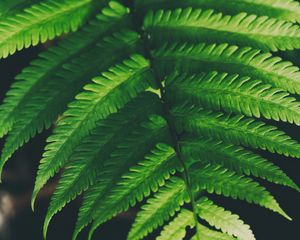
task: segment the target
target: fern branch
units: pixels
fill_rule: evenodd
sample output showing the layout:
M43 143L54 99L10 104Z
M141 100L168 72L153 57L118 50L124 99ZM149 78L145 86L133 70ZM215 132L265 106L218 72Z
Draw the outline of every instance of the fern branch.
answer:
M117 61L121 59L136 48L136 42L138 39L137 33L125 31L126 32L116 33L111 37L105 38L103 42L96 47L85 54L81 55L78 59L74 59L71 64L65 66L60 76L56 77L57 81L50 81L44 84L40 91L34 95L34 96L18 114L20 114L18 121L16 121L6 140L2 154L0 167L2 169L5 163L14 152L38 132L40 132L45 128L49 128L60 112L61 113L66 107L67 103L73 99L74 95L80 91L82 87L86 82L87 77L95 77L99 71L106 69ZM118 50L123 51L123 54L117 55L110 57L113 52ZM102 60L101 56L106 57L106 62ZM96 57L96 59L90 64L90 60ZM69 91L65 91L67 88Z
M70 82L69 78L73 80L66 72L64 65L72 63L82 56L79 55L91 49L96 52L95 45L105 36L111 33L115 29L123 25L127 25L127 9L115 2L111 2L108 7L104 8L101 14L98 14L95 19L91 20L89 24L82 29L82 30L68 36L55 47L51 47L46 51L41 53L37 59L32 62L30 66L24 69L21 74L17 75L16 81L6 95L4 102L0 107L1 118L0 121L0 137L6 134L11 128L13 123L22 119L24 113L31 112L36 112L36 106L34 111L29 107L40 105L42 100L47 98L45 94L53 94L53 92L57 92L60 86L61 82ZM65 106L60 100L60 104L55 104L55 108L51 108L51 113L55 116L59 105ZM43 94L38 100L38 104L32 100L37 98L37 94ZM44 125L48 125L53 119L46 121ZM88 59L79 59L84 63ZM109 43L112 49L114 44ZM89 77L86 74L84 78ZM62 88L65 90L65 84Z
M78 95L73 103L70 104L68 109L64 114L62 120L58 122L58 126L55 130L53 135L48 138L48 144L39 168L32 200L33 203L39 191L44 185L69 158L75 148L86 135L94 128L97 121L104 119L112 113L116 112L139 93L143 91L151 85L152 75L149 69L149 62L140 55L132 55L130 59L124 60L123 63L110 68L108 72L103 73L101 77L94 78L93 83L85 86L85 91Z
M34 4L40 0L29 0L31 1L25 0L2 0L0 3L0 18L3 18L14 14Z
M182 209L176 218L172 221L166 226L165 226L160 235L157 239L158 240L183 240L186 234L186 227L188 226L192 228L195 226L194 218L192 212L186 209Z
M162 142L168 143L170 141L165 120L157 115L154 115L149 117L148 121L144 123L131 134L125 138L122 144L118 146L116 150L111 153L110 157L104 163L103 169L97 178L95 184L91 186L85 194L84 200L82 206L79 211L79 214L75 230L72 238L75 240L82 229L94 219L98 217L95 213L99 207L101 208L107 196L111 195L111 190L117 186L122 180L121 176L127 173L131 167L137 164L142 159L152 150L154 149L157 143Z
M149 10L167 9L184 8L188 7L208 9L214 9L218 11L223 12L227 14L236 14L241 12L245 12L261 16L268 16L274 18L280 19L293 22L300 22L300 7L298 2L293 0L230 0L232 1L224 0L210 0L206 1L192 0L178 1L174 2L173 0L135 0L136 6L139 12L144 13Z
M90 135L83 139L81 143L72 155L68 163L64 166L65 170L61 177L58 185L52 197L51 201L45 221L45 232L46 232L50 221L55 214L59 211L69 202L91 185L94 184L97 177L103 168L104 162L109 158L111 153L117 146L123 142L125 137L133 131L144 121L151 115L159 112L160 106L158 99L154 94L146 93L139 96L128 104L117 113L113 114L106 119L97 123L97 127L93 130Z
M116 187L112 189L111 193L106 197L104 202L100 205L93 215L96 217L91 228L89 236L89 240L91 240L92 234L97 227L101 224L120 212L125 211L131 206L135 205L137 201L142 201L144 197L149 196L151 192L156 192L160 186L165 185L165 180L170 178L170 174L174 174L179 166L179 162L176 158L176 154L173 148L165 144L157 144L155 149L150 153L152 154L145 156L145 160L138 163L138 166L131 168L128 174L123 175L123 179Z
M176 124L179 132L185 130L190 133L197 133L207 137L222 140L228 143L232 143L238 145L243 145L247 147L259 148L270 151L271 153L275 152L286 156L290 156L300 158L300 146L298 142L292 139L286 134L275 127L255 119L246 117L242 115L226 114L220 112L216 112L195 108L178 108L172 111L176 120Z
M274 57L269 53L261 53L261 51L253 49L247 47L243 48L226 44L214 44L208 45L203 43L195 44L182 44L177 43L173 44L167 44L153 52L155 61L155 65L160 73L164 74L173 72L174 68L181 72L198 73L204 71L211 71L226 72L240 75L241 77L248 76L254 79L258 79L264 83L289 91L291 93L300 93L300 75L299 68L292 65L292 63L283 61L278 57Z
M292 219L282 210L277 202L274 198L266 189L250 179L235 174L235 173L228 170L217 165L208 165L204 167L200 163L200 168L198 163L195 164L191 164L190 168L191 174L195 188L194 191L205 190L211 193L221 194L227 197L231 197L235 199L245 200L250 203L254 203L278 213L290 220Z
M154 40L160 42L161 39L174 40L190 40L195 42L204 41L211 43L221 43L226 42L232 44L237 44L240 46L250 46L267 51L288 50L298 49L300 46L300 30L298 26L287 22L264 16L259 17L245 13L240 13L234 16L224 15L221 13L217 13L213 10L206 10L190 8L171 10L159 10L155 12L151 12L146 16L144 24L146 31L150 33Z
M2 20L0 24L0 58L4 58L11 54L28 47L37 45L40 42L44 42L55 37L71 31L76 31L86 20L90 14L94 11L93 2L92 0L65 0L61 1L53 0L47 0L36 4L28 8L24 9L24 11L13 16L10 16Z
M155 229L163 225L165 221L167 221L179 211L181 206L185 203L190 202L189 196L186 190L185 182L181 179L176 177L172 177L169 182L156 193L153 198L148 199L146 204L142 206L142 210L138 214L128 236L127 240L138 240L143 239L150 233Z
M252 175L256 177L259 177L268 181L290 187L298 191L300 191L299 187L278 167L272 163L265 159L259 155L253 153L241 147L230 144L227 144L222 141L212 139L208 139L204 137L199 136L191 138L192 137L184 138L181 142L183 155L187 158L192 157L193 159L197 159L203 163L218 164L223 166L230 170L234 171L239 174Z
M198 229L199 228L199 234L200 239L211 240L235 240L237 239L226 234L212 230L200 224L199 223ZM190 240L197 240L197 237L195 236Z
M280 120L284 122L294 123L300 126L300 104L296 100L287 93L279 89L273 88L271 86L262 84L257 80L252 80L248 77L241 77L237 75L229 75L225 73L210 72L190 76L185 74L173 74L166 79L166 88L168 93L168 97L172 103L177 102L183 102L187 100L214 110L222 110L229 112L241 113L247 116L260 118L262 116L267 119Z
M241 240L255 240L255 237L250 229L249 225L244 224L244 222L240 220L238 215L234 215L229 211L227 211L223 208L216 205L211 201L207 198L202 198L197 202L197 206L199 210L199 216L203 219L207 221L210 225L215 227L223 232L236 237Z

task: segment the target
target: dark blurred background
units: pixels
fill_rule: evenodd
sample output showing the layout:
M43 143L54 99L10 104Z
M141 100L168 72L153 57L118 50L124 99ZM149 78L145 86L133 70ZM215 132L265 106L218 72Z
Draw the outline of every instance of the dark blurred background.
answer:
M37 167L45 144L45 140L51 130L39 135L27 144L15 154L5 167L3 175L3 181L0 187L0 240L17 240L21 239L26 240L32 239L37 240L43 239L42 234L42 228L45 215L49 202L49 198L55 187L56 179L53 180L42 192L37 202L35 213L32 212L30 206L30 199ZM216 196L211 197L215 202L239 214L246 223L250 224L258 240L296 240L300 239L299 229L300 227L300 194L290 189L262 182L274 195L278 200L282 207L295 221L290 222L278 215L262 208L239 201L234 201ZM28 49L6 59L0 61L1 78L0 97L1 102L8 88L14 80L14 76L30 63L45 46L39 46L34 48ZM55 217L49 229L48 240L70 240L77 215L77 211L80 204L80 199L74 201ZM97 232L94 239L106 239L121 240L126 239L126 235L136 213L136 209L133 209L128 212L120 215L110 222L101 227ZM282 168L299 186L300 182L300 176L298 171L300 164L300 160L282 157L277 155L262 153ZM283 123L280 127L300 141L299 129ZM299 66L298 58L300 54L296 52L286 53L284 57L291 60ZM86 239L85 233L80 239ZM147 239L155 239L152 235Z

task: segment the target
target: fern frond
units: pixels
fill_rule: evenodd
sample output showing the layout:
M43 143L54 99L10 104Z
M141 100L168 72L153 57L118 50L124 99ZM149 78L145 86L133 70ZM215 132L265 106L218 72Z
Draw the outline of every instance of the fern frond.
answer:
M157 143L168 143L170 142L168 129L166 125L166 121L162 118L156 115L154 115L149 117L148 121L144 123L131 134L124 139L123 143L118 146L116 150L111 153L110 157L104 163L103 168L96 181L95 184L90 187L85 194L82 206L79 211L79 215L73 237L74 240L81 231L81 230L94 219L98 217L95 213L99 207L101 208L103 204L111 193L112 189L116 187L119 183L123 181L122 176L128 173L130 167L138 164L150 151L154 149Z
M32 199L34 201L39 191L44 185L70 157L72 152L84 137L96 126L96 122L117 111L138 94L148 88L153 80L153 76L149 68L149 62L140 55L135 54L128 59L123 61L123 63L110 68L108 72L104 72L101 77L97 77L93 79L93 83L89 84L84 87L85 91L76 96L76 100L70 104L68 109L64 114L62 120L59 121L53 135L48 138L47 142L46 151L43 156L38 172Z
M196 44L176 43L174 44L167 44L153 52L153 55L155 59L156 66L161 73L169 73L173 72L174 68L181 72L185 72L198 73L204 71L211 71L226 72L234 74L238 74L242 77L247 75L253 79L258 79L263 82L287 91L291 93L300 93L300 75L299 68L295 66L290 62L281 61L283 60L278 57L272 57L272 54L268 53L261 53L261 51L246 47L242 48L226 44L213 44L209 45L202 43Z
M156 192L160 186L165 185L165 180L170 178L171 174L174 174L179 167L179 161L177 160L175 150L171 147L165 144L157 144L155 149L151 151L151 154L145 156L145 160L139 162L137 166L130 168L130 172L122 176L122 180L118 183L116 187L112 189L110 194L105 197L105 201L97 208L94 214L95 218L89 235L89 240L90 240L93 232L103 223L120 212L126 211L130 206L134 206L138 200L139 203L152 192Z
M215 227L223 232L236 237L241 240L255 240L253 233L250 229L249 225L244 224L244 222L240 219L238 215L233 214L229 211L227 211L223 208L216 205L210 200L204 197L197 201L197 210L198 208L200 218L206 220L210 225Z
M64 64L69 64L74 61L91 48L96 51L95 46L104 36L110 34L115 28L119 27L126 26L127 9L121 5L115 2L110 2L109 6L103 9L101 14L99 14L86 26L82 30L68 36L55 47L51 47L46 51L41 53L37 59L32 62L30 66L24 69L21 74L16 76L16 81L8 92L3 104L0 107L0 112L1 116L0 123L0 137L6 134L11 128L14 122L21 119L24 113L29 112L36 112L36 109L33 111L29 108L38 104L31 99L36 99L38 94L42 94L43 98L38 99L39 104L46 98L45 93L52 93L58 91L61 77L64 78L63 82L70 83L69 77L64 68ZM55 116L56 110L62 110L58 106L65 106L60 100L60 104L55 104L55 108L51 109L51 113ZM47 118L44 125L48 125L54 119L48 120ZM80 61L84 62L88 59L81 59ZM111 48L115 45L109 43ZM84 78L90 77L87 74ZM63 89L67 88L64 85ZM50 88L55 86L55 89Z
M300 69L279 57L287 54L266 52L272 51L300 49L300 2L295 0L135 0L131 1L89 0L0 0L0 60L21 50L61 36L57 41L45 45L45 50L19 74L0 106L0 138L6 137L0 160L0 174L7 160L22 146L40 132L53 126L53 132L47 140L45 150L39 166L31 202L33 209L38 193L58 171L62 172L45 217L43 233L45 238L51 219L70 202L83 193L83 198L72 239L76 240L84 228L91 224L87 239L91 240L96 229L115 216L144 201L128 235L127 240L142 240L159 228L164 228L156 240L255 240L254 233L238 216L209 200L206 195L215 194L252 203L273 211L291 220L268 190L260 184L261 179L300 191L300 187L277 166L263 156L279 154L300 158L300 144L280 129L284 124L300 126L300 103L297 94L300 94Z
M137 98L130 102L122 109L117 113L113 114L106 119L97 123L97 127L91 131L90 135L83 139L70 158L68 162L64 167L64 172L61 177L55 192L52 197L51 201L45 221L45 229L47 229L50 221L55 214L59 211L69 202L95 182L97 176L102 169L104 162L109 158L111 153L117 146L123 142L125 137L133 131L152 114L159 113L160 103L154 94L146 93L138 96Z
M86 20L94 10L94 5L92 0L47 0L40 3L38 3L13 16L10 16L2 20L0 24L0 58L5 58L9 55L13 54L17 51L36 45L41 42L45 42L65 33L72 31L76 31Z
M1 0L0 5L0 18L3 18L7 16L12 15L34 4L40 0L29 0L31 1L25 0Z
M185 9L165 10L159 10L155 12L151 12L145 17L144 26L147 32L149 32L154 41L159 41L162 39L171 40L190 40L195 42L204 41L211 43L221 43L226 42L232 44L237 44L240 46L250 46L267 51L288 50L298 49L300 46L300 30L298 26L284 21L273 18L269 18L265 16L259 17L255 15L249 15L246 13L240 13L234 16L224 15L221 13L217 13L213 10L209 10L195 9L191 7Z
M197 233L200 239L211 240L235 240L237 239L226 234L216 231L210 229L200 224L198 224L197 230L198 228L198 233ZM190 240L198 240L197 236L196 235Z
M230 0L232 1L224 0L211 0L207 1L191 0L180 1L168 0L136 0L136 6L139 12L145 12L149 10L168 9L183 8L190 7L208 9L212 9L229 14L236 14L241 12L245 12L261 16L267 16L284 20L294 22L300 22L300 7L298 2L293 0Z
M182 152L187 158L190 156L194 159L198 159L203 163L218 164L238 173L239 174L252 175L256 177L259 177L268 181L285 186L288 186L298 191L300 191L299 187L277 166L270 162L268 160L241 147L230 144L227 144L222 141L207 138L199 136L191 138L192 137L184 138L181 142Z
M18 118L14 124L6 140L4 148L2 152L0 170L2 170L4 164L15 151L37 133L42 131L45 128L49 128L58 115L65 109L67 104L72 100L75 94L79 92L89 77L93 78L102 70L106 69L117 61L122 59L136 49L136 43L139 39L136 33L124 30L126 31L119 33L115 33L112 37L108 37L95 48L75 59L68 65L64 65L59 77L55 77L58 81L49 81L41 86L38 93L34 94L33 98L27 101L25 107L18 112ZM122 54L111 57L111 54L118 50L122 51ZM95 55L97 59L91 63L89 61L94 58ZM103 61L100 56L106 57L106 61Z
M186 235L186 229L188 226L192 228L193 228L195 224L192 212L186 209L182 209L176 218L169 223L169 224L165 226L161 233L159 237L155 238L158 240L183 240Z
M209 193L214 193L235 199L245 200L249 203L254 203L278 213L290 220L292 219L282 210L277 202L274 198L266 189L250 179L240 176L229 170L221 167L218 165L208 165L199 167L197 163L190 166L191 177L193 182L193 186L195 186L195 191L199 192L199 190L205 190Z
M300 125L300 103L297 102L295 98L291 97L288 93L276 88L263 84L257 80L253 80L248 77L241 77L237 75L230 75L226 73L211 72L209 73L203 73L189 76L185 74L173 74L166 79L166 88L171 102L184 102L185 100L189 100L201 106L216 110L222 110L229 112L241 113L247 116L260 118L262 116L267 119L272 119L278 121L293 123Z
M185 203L189 202L190 199L187 193L186 188L185 182L181 179L177 177L172 177L166 184L164 187L160 188L153 198L148 199L146 204L142 206L142 210L138 213L134 223L130 231L127 240L138 240L143 239L150 233L155 229L163 225L165 221L167 221L179 211L181 206Z
M195 108L178 108L172 111L176 119L176 124L179 131L185 130L190 133L197 133L207 137L222 140L228 143L232 143L238 145L243 145L247 147L258 148L269 151L273 154L275 152L286 156L290 156L300 158L300 147L299 143L280 130L276 127L255 119L246 117L242 115L226 114L220 112L216 112Z

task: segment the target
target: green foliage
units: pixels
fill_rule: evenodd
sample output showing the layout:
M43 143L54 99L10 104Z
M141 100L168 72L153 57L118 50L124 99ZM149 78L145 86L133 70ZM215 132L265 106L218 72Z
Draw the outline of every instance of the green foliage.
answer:
M84 0L80 1L74 0L65 0L61 1L53 0L48 0L36 4L21 11L2 19L0 26L0 31L1 35L0 40L0 58L4 58L11 54L28 47L37 45L40 42L44 42L50 39L50 40L65 33L72 31L76 31L85 21L94 9L94 6L92 0Z
M199 211L199 216L203 219L207 221L210 225L222 230L222 231L234 236L241 240L248 239L255 239L253 234L248 225L246 225L240 220L238 216L233 214L229 211L224 210L224 208L214 205L214 203L206 198L201 198L197 203L197 208Z
M258 153L265 151L290 157L300 158L300 144L284 132L279 122L300 126L300 73L299 68L270 52L299 49L300 45L300 7L298 2L291 0L189 0L185 1L159 0L114 1L84 0L47 0L43 1L5 0L0 3L0 58L5 58L18 51L61 36L18 75L0 106L0 137L6 137L0 161L1 171L9 158L22 146L37 134L53 126L53 133L49 136L37 174L32 200L33 208L38 193L59 170L63 171L51 200L44 226L45 238L51 219L71 201L83 194L82 203L73 235L73 240L90 224L89 240L101 225L120 213L140 203L142 206L128 235L127 240L138 240L143 239L157 230L162 230L157 240L181 240L193 233L193 240L205 239L210 240L254 240L255 236L247 225L238 216L213 203L206 195L215 194L256 204L290 218L267 189L257 182L255 178L300 190L296 183L277 166Z
M280 20L276 21L274 19L263 16L259 17L245 13L240 13L234 16L223 16L222 13L216 13L212 10L195 9L191 8L171 10L159 10L155 13L151 12L146 16L144 25L147 32L151 34L155 40L163 38L183 40L202 41L217 43L227 42L233 44L237 44L240 46L250 46L272 51L283 50L292 50L300 47L300 30L298 26Z

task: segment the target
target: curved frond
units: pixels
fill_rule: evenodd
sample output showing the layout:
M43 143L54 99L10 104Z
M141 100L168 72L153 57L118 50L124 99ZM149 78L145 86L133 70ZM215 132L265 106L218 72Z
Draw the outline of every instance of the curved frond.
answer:
M161 233L159 237L156 238L156 240L183 240L186 234L186 229L188 226L193 228L195 224L192 212L186 209L182 209L176 218L169 223L169 224L165 226Z
M101 14L98 14L95 19L91 20L90 23L81 30L68 36L55 47L51 47L46 51L41 53L38 58L33 61L29 67L23 69L22 73L16 76L16 81L7 93L3 103L0 107L0 112L1 116L0 123L0 137L6 134L11 128L13 123L22 119L24 113L31 112L36 112L36 109L32 111L33 105L36 108L37 103L35 102L38 94L42 94L43 97L38 98L38 106L46 98L45 94L51 95L59 89L61 82L70 83L69 76L66 72L64 65L69 64L79 59L81 54L85 53L92 48L94 52L97 52L95 45L105 36L111 33L116 28L127 24L126 18L127 14L127 9L121 5L115 2L111 2L108 7L104 8ZM52 116L55 116L55 109L61 110L56 103L54 108L51 109ZM45 119L45 126L54 120ZM81 59L79 60L85 64L87 59ZM110 47L113 48L113 43L109 43ZM59 101L61 106L66 105ZM84 78L90 77L87 74ZM64 82L60 79L64 77ZM62 88L65 90L65 86Z
M84 87L85 91L76 96L76 100L70 104L67 111L63 114L63 118L59 121L53 135L48 138L47 142L46 151L43 156L38 172L32 199L33 204L39 191L44 185L70 157L73 151L83 138L88 135L91 130L96 126L97 121L104 119L112 113L116 112L132 99L151 85L153 80L153 75L149 68L149 62L140 55L135 54L128 59L123 61L123 63L110 68L108 72L102 73L102 76L94 78L93 83L89 84Z
M205 190L209 193L214 193L235 199L245 200L249 203L254 203L278 213L290 220L291 220L289 216L282 210L277 202L274 198L266 189L250 179L238 175L233 172L221 167L218 165L209 165L198 167L199 164L192 164L190 168L194 189L196 191Z
M88 17L94 10L94 2L90 0L45 0L30 7L21 12L9 17L2 19L0 25L0 58L4 58L24 48L37 45L38 43L47 41L70 31L75 31L85 22Z
M181 206L185 203L189 202L190 199L186 191L186 187L185 182L181 179L177 177L172 177L166 184L164 187L160 188L153 198L148 199L146 204L142 206L142 210L138 213L134 223L130 231L127 240L138 240L143 239L150 233L155 229L163 225L165 221L167 221L179 211Z
M98 217L95 213L99 207L101 208L109 195L112 194L112 189L116 187L119 183L123 181L122 176L128 173L129 169L133 166L138 164L145 156L147 154L154 149L157 143L170 143L169 134L165 120L157 115L149 116L149 120L145 122L131 134L127 137L124 140L116 149L104 163L103 168L97 178L95 184L90 187L85 194L84 197L83 203L79 211L79 214L75 230L73 235L73 239L76 239L81 230L93 220ZM111 209L112 212L115 209Z
M268 53L262 53L258 50L252 49L248 47L240 48L236 46L225 44L212 44L208 45L203 43L196 44L176 43L174 44L167 44L153 52L155 60L156 66L160 72L164 74L173 72L175 68L180 72L185 72L198 73L204 71L210 71L227 72L231 74L239 74L241 77L248 76L254 79L258 79L264 83L268 84L293 93L300 93L300 75L299 68L295 66L290 62L285 62L279 57L272 57L272 54Z
M237 239L226 234L216 231L210 229L200 224L198 224L198 235L200 239L211 240L235 240ZM198 240L196 236L195 236L190 240Z
M230 112L241 113L247 116L260 118L262 116L267 119L272 119L278 121L293 123L300 125L300 103L294 98L287 93L279 89L263 84L257 80L253 80L248 77L241 77L237 75L230 75L226 73L211 72L192 75L191 76L184 74L173 74L166 79L166 88L168 93L168 97L171 98L170 102L184 102L185 100L189 100L201 106L216 110L223 110L230 113Z
M289 50L298 49L300 46L300 29L297 25L273 18L269 18L265 16L259 17L255 15L249 15L246 13L240 13L234 16L224 15L221 13L217 13L213 10L204 10L190 7L183 9L179 8L174 10L159 10L155 12L151 12L146 16L144 24L145 29L154 39L154 41L159 41L162 39L171 40L188 40L196 42L203 41L211 43L221 43L226 42L232 44L237 44L240 46L250 46L268 51Z
M300 189L280 168L261 156L245 149L241 147L230 144L227 144L222 141L206 138L208 137L195 136L191 138L185 138L181 141L182 151L184 155L188 158L189 156L196 160L197 159L201 162L213 164L218 164L238 173L239 174L252 175L256 177L259 177L268 181L290 187L300 192Z
M212 9L229 14L236 14L241 12L245 12L261 16L267 16L284 20L294 22L300 22L300 7L299 2L292 0L229 0L208 0L204 1L194 0L177 1L171 0L136 0L136 6L139 11L137 12L145 12L149 10L168 9L183 8L190 7L208 9Z
M261 121L241 115L227 114L194 108L189 109L187 108L181 108L178 115L177 109L173 111L176 118L177 126L180 132L183 129L191 133L197 133L205 136L209 138L214 138L238 145L243 145L247 147L258 148L269 151L273 153L275 152L286 156L290 156L300 158L300 144L283 132L279 130L275 126L269 125Z
M165 180L170 178L171 174L174 174L179 166L179 161L177 160L175 150L171 147L165 144L157 144L156 147L150 154L145 156L145 160L139 162L137 166L130 168L129 173L122 176L122 180L117 184L105 198L105 200L98 207L94 213L94 221L88 238L91 239L92 233L103 223L120 212L126 211L130 206L134 206L138 202L142 201L145 197L149 196L151 192L156 192L160 186L165 185Z
M18 75L0 106L0 139L5 137L0 160L0 175L7 160L21 147L40 132L53 127L53 131L45 142L45 149L38 169L31 203L33 209L38 194L51 178L59 172L59 180L51 199L45 219L43 233L45 238L52 218L68 204L82 194L82 201L72 239L76 240L85 228L90 225L90 230L85 238L91 240L94 232L106 222L132 207L141 207L127 237L128 240L140 240L151 237L161 228L161 233L156 240L255 240L254 234L239 216L212 202L205 195L215 194L240 200L269 209L291 220L268 190L259 184L264 180L300 191L300 187L271 161L280 154L290 158L300 158L300 143L292 138L300 124L300 69L291 62L284 61L279 55L295 61L296 53L271 53L267 51L282 51L300 49L300 0L135 0L131 1L95 0L0 0L0 59L6 62L5 58L22 50L61 36L55 40L42 45L44 50Z
M153 94L149 93L145 93L140 95L135 99L129 103L117 113L110 115L107 119L100 121L87 137L83 139L70 158L68 162L64 167L64 171L53 195L51 201L45 221L45 229L47 229L51 218L69 202L95 182L96 179L103 167L105 161L110 158L110 154L116 149L116 146L122 143L127 136L129 134L135 130L144 121L152 114L159 113L160 108L160 104L157 97Z
M31 1L25 0L1 0L0 5L0 18L3 18L7 16L12 15L34 4L40 0L29 0Z
M121 60L135 50L138 39L138 35L133 32L125 30L124 32L112 34L114 35L106 38L94 48L77 58L73 59L71 63L64 65L58 76L54 76L55 81L50 80L40 86L39 91L34 94L31 99L27 101L25 106L17 112L18 118L14 124L6 140L2 154L0 167L2 168L5 163L15 151L37 133L42 131L45 128L49 128L53 122L57 119L58 115L66 108L68 103L74 99L74 95L80 91L87 80L98 75L99 72L106 69L116 62ZM120 50L122 54L112 56L114 52ZM105 61L101 58L104 57ZM95 58L91 63L90 61Z
M244 224L244 222L240 219L238 215L233 214L229 211L227 211L223 208L216 205L211 201L207 198L202 198L197 201L197 210L198 208L200 218L206 220L211 226L215 227L223 232L236 237L241 240L256 240L251 230L249 225Z

